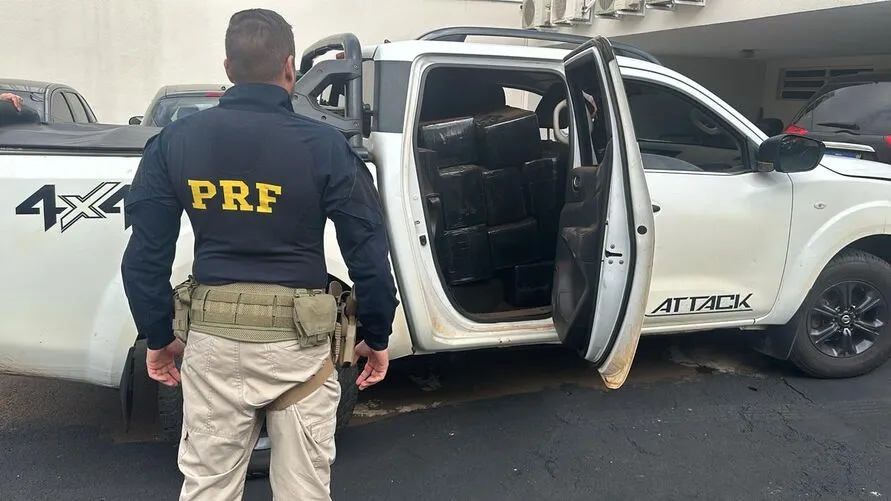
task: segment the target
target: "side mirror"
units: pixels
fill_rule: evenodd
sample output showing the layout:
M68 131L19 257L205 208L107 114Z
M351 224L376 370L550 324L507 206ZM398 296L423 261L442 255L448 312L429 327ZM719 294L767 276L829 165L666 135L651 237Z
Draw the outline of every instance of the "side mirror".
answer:
M134 116L129 119L129 125L140 125L142 121L143 116Z
M783 123L780 119L774 118L765 118L758 121L756 125L757 127L770 137L778 135L782 133L784 129Z
M767 139L760 145L756 157L756 171L763 172L775 171L788 173L809 171L815 168L823 157L825 150L825 145L820 141L811 138L789 134L781 134Z

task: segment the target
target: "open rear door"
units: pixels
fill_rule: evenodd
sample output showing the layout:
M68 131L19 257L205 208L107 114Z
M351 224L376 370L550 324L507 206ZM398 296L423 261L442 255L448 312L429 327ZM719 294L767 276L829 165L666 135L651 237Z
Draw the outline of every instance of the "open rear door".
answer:
M604 37L597 37L579 47L566 56L564 64L569 90L568 102L571 118L570 146L572 154L572 168L567 176L566 200L560 218L560 230L556 250L553 301L553 317L560 340L596 366L608 388L618 389L627 378L638 344L649 287L654 253L654 228L652 207L645 180L641 157L619 68L612 47ZM592 115L591 97L596 104L596 112Z

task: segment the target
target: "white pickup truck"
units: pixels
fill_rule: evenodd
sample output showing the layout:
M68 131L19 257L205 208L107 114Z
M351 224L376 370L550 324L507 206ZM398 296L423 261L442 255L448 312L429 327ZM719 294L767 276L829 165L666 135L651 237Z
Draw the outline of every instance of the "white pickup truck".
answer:
M400 300L390 345L392 359L425 353L562 342L589 361L612 389L622 385L631 365L640 336L728 328L750 331L757 348L819 377L848 377L871 371L891 354L891 265L891 172L887 165L826 155L821 142L787 134L770 138L711 92L636 49L597 38L494 28L446 28L413 39L361 48L355 36L346 33L320 41L302 55L295 111L342 130L367 161L383 200ZM5 200L2 278L8 289L0 303L0 372L58 378L120 388L125 411L130 405L138 340L121 283L120 260L129 235L122 204L151 127L45 126L0 130L0 199ZM183 225L171 283L179 283L190 273L193 241L190 224ZM325 239L327 271L333 280L352 284L330 224ZM161 409L172 437L178 433L179 400L161 390ZM355 402L354 369L346 371L340 421L344 424ZM466 42L476 35L526 39L543 46ZM544 161L512 158L519 167L488 168L521 151ZM536 138L522 135L531 122ZM502 205L521 199L522 209Z

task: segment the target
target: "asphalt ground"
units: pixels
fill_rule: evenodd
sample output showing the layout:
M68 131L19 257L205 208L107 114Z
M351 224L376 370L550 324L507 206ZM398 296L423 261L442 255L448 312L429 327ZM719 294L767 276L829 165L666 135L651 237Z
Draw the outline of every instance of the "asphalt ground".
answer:
M340 436L332 486L334 500L544 500L705 499L709 500L878 499L891 495L891 364L860 378L844 380L811 380L788 366L747 350L732 333L704 333L688 336L643 339L627 385L616 391L606 391L593 371L579 359L559 348L503 350L423 357L394 362L387 382L363 394L351 426ZM123 430L116 391L86 385L30 378L0 376L0 500L176 500L181 479L175 465L176 447L158 441L152 392L141 391L130 430ZM244 500L271 500L268 480L263 478L247 480Z

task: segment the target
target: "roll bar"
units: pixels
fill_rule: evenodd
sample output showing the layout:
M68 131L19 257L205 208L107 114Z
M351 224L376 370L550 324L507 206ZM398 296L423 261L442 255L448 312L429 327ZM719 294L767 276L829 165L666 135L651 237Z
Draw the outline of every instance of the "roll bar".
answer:
M294 105L295 112L301 115L330 125L344 133L354 148L362 148L362 131L363 115L362 50L358 39L353 33L341 33L324 38L309 46L302 54L298 71L299 78L294 89L295 100ZM330 84L335 89L340 86L344 87L346 98L346 105L342 116L325 109L319 104L319 96ZM343 55L333 60L326 60L313 64L314 60L318 57L335 50L342 51Z
M465 27L450 27L437 29L421 35L417 40L464 42L468 36L483 36L547 41L578 46L589 41L591 37L562 33L513 28L463 26ZM653 55L634 46L621 42L609 41L617 55L639 59L662 66L661 62Z

